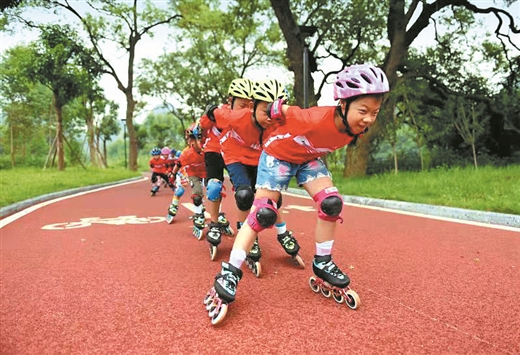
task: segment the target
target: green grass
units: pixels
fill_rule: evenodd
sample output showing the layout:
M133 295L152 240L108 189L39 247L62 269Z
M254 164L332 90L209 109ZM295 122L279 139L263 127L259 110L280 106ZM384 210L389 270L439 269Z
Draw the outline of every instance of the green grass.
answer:
M132 172L119 168L99 169L91 168L87 169L72 167L60 172L56 170L43 170L40 168L20 168L8 170L4 169L0 171L0 207L2 207L31 198L50 193L79 187L99 184L127 179L141 175L141 172Z
M520 215L520 164L501 168L488 166L477 169L469 168L438 169L426 172L403 172L396 175L392 173L364 178L343 179L340 173L333 172L335 184L342 194L392 200L412 202ZM142 175L139 173L130 172L121 168L111 169L95 169L69 168L64 171L23 168L12 170L0 170L0 207L41 195L82 186L92 185L121 180ZM291 186L296 187L293 179Z

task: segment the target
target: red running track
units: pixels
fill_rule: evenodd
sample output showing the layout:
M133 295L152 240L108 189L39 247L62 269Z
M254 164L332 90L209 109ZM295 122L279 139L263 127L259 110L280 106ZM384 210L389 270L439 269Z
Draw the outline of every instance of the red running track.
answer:
M438 220L366 208L346 206L343 213L346 222L338 226L334 251L335 260L352 278L352 287L361 297L361 308L354 311L312 292L308 284L314 247L313 231L316 216L312 200L292 195L284 195L284 216L302 246L301 254L308 265L304 270L295 267L277 242L274 229L261 233L263 275L258 279L245 267L236 302L231 305L224 324L213 327L201 302L223 260L227 260L233 239L224 237L216 262L210 261L206 242L196 240L191 234L190 210L181 207L174 226L163 221L172 193L162 189L155 198L149 196L149 182L140 181L51 203L9 223L1 229L1 275L0 354L293 354L336 353L361 354L520 354L520 230L491 228ZM65 230L63 224L90 217L118 220L120 224L94 224ZM227 196L224 205L230 219L234 222L233 199ZM129 224L115 217L130 215L142 217ZM182 202L190 202L185 195Z

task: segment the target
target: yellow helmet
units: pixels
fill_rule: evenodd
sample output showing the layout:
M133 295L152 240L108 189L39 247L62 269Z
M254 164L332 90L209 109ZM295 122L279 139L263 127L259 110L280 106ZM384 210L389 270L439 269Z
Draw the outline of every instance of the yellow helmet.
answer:
M268 102L273 102L277 99L288 100L287 92L282 84L275 79L270 79L268 80L258 81L254 83L253 92L253 99Z
M252 87L253 85L251 80L244 78L237 78L232 81L229 87L228 94L231 96L239 98L250 99L252 98Z

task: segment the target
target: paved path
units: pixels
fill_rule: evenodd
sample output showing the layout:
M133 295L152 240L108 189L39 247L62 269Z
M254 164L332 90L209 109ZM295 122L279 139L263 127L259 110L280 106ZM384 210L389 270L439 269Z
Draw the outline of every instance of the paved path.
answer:
M354 311L312 292L307 284L312 269L301 270L294 266L277 243L274 229L261 233L263 275L258 280L245 268L245 275L239 286L237 301L231 305L226 321L219 327L212 327L202 304L202 300L223 260L227 260L233 239L224 238L216 262L210 262L207 243L191 237L190 200L185 196L175 224L167 225L164 217L172 192L161 191L154 199L149 196L149 182L139 181L53 202L20 217L23 212L2 221L0 255L0 354L296 354L331 353L371 354L520 354L520 228L473 225L347 205L343 213L345 222L339 225L334 250L335 261L351 275L353 288L361 298L361 308ZM284 198L284 216L302 246L302 256L307 263L311 262L314 249L313 231L316 217L312 200L288 193ZM234 221L233 198L223 199L230 219Z

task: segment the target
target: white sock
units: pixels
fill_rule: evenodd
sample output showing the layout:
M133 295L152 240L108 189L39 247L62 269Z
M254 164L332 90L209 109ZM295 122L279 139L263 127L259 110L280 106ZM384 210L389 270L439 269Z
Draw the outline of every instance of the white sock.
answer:
M242 265L246 258L247 254L245 250L237 249L232 249L230 256L229 264L230 264L240 269Z
M286 232L287 230L286 226L286 222L282 222L278 224L275 224L275 227L277 231L277 234L282 234Z
M202 205L198 205L200 206L194 206L195 214L202 214Z
M320 243L316 243L316 255L320 256L331 255L332 248L334 240L329 240L331 241L327 241Z

